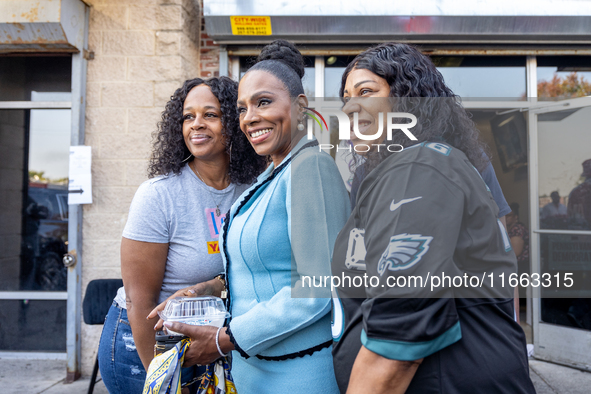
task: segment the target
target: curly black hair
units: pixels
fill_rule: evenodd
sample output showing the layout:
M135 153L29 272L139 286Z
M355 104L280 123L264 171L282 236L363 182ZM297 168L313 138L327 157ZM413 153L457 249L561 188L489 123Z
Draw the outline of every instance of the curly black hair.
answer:
M265 157L257 155L246 137L240 130L236 104L238 83L227 77L205 79L197 78L185 81L182 86L176 90L161 115L161 120L158 124L158 131L153 134L153 149L148 168L148 176L151 178L158 175L165 175L173 173L178 175L185 164L183 161L191 155L185 143L182 130L184 102L188 94L194 87L204 84L208 86L213 94L219 101L222 114L221 120L226 140L226 151L231 157L229 168L230 182L237 184L250 184L265 169L267 162Z
M340 97L343 97L346 81L350 72L355 69L366 69L386 80L390 87L390 97L399 98L395 101L396 112L406 112L414 114L419 121L411 131L419 141L412 141L401 133L394 133L391 143L400 144L405 148L425 141L443 141L464 152L472 164L479 170L483 170L489 163L489 147L480 140L479 132L469 115L460 103L459 99L445 83L443 77L431 60L414 46L400 43L384 43L362 52L347 66L343 74L340 89ZM377 152L369 152L366 157L366 169L371 170L390 154L385 148Z

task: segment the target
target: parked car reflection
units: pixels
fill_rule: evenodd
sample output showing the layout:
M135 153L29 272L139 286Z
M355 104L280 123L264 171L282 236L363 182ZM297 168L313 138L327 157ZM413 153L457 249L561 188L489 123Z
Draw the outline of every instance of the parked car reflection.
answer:
M27 199L25 203L22 239L21 280L21 290L67 291L67 271L62 262L63 255L67 252L68 232L68 208L67 201L68 195L67 186L59 186L30 182Z

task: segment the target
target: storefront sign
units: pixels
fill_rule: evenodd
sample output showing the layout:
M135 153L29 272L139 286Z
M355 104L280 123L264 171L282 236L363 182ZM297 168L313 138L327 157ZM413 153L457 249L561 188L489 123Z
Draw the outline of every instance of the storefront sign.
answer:
M271 18L268 16L230 16L232 31L232 35L271 35L272 33Z

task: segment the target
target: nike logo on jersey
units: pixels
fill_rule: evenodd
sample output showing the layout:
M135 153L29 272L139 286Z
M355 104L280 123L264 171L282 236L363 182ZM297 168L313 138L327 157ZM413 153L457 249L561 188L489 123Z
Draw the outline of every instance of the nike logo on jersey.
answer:
M397 204L395 201L395 199L393 199L391 204L390 206L390 210L393 211L394 211L404 204L409 203L422 198L422 196L420 196L418 197L400 200Z

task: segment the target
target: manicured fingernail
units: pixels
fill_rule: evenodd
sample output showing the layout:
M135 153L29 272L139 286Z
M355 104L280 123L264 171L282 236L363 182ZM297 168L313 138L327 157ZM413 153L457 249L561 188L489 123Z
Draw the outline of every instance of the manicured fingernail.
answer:
M166 321L168 322L164 322L163 325L167 327L172 327L172 324L174 323L170 322Z
M157 323L154 327L154 330L156 330L158 325Z
M195 294L195 291L191 289L190 288L189 293L194 294Z

